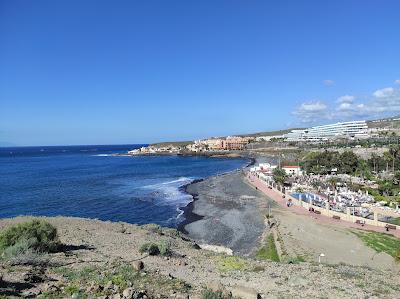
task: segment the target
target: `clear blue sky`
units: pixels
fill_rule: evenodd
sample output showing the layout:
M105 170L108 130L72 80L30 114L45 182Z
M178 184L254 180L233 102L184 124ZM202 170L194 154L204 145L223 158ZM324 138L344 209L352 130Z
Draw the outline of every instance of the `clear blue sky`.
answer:
M323 1L112 1L37 1L0 0L0 142L21 145L141 143L175 139L183 140L211 136L260 131L352 119L372 118L400 113L400 1L341 0Z

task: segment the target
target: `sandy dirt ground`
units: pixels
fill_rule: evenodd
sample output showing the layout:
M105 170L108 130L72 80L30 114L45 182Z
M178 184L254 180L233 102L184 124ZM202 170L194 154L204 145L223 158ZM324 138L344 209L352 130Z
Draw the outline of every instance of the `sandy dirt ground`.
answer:
M167 298L201 298L197 295L204 287L219 284L231 290L239 287L254 290L266 298L399 298L400 292L400 277L397 272L384 270L379 271L368 268L342 265L328 265L313 263L280 263L265 261L259 261L249 258L232 261L223 255L194 248L193 242L175 235L161 234L155 231L125 223L116 223L85 219L64 217L44 218L57 227L62 244L68 245L69 251L50 254L53 265L75 268L83 268L89 265L112 265L114 261L128 264L140 258L144 263L143 274L164 276L171 280L180 279L191 285L187 295L182 297L175 293L167 294ZM173 255L169 257L155 256L147 256L140 253L139 249L142 244L149 241L154 242L170 242ZM19 270L4 264L1 269L3 282L12 283L17 283L20 276L19 271L31 271L27 269ZM54 269L48 268L44 274L51 280L35 284L35 289L44 288L44 284L57 284L62 283L62 278L54 274ZM0 228L30 219L26 218L4 219L0 220ZM250 295L244 298L257 298ZM145 286L151 288L156 286Z

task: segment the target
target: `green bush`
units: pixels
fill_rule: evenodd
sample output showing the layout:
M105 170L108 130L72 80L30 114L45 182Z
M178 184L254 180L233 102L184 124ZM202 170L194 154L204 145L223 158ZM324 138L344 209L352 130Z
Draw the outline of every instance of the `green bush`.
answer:
M8 261L13 265L33 265L37 266L46 265L48 262L48 256L45 254L32 249L29 243L24 241L21 241L13 246L7 247L3 252L1 258Z
M167 256L171 255L170 243L165 241L164 241L159 244L151 243L146 243L141 246L139 250L142 253L147 253L150 255L158 255Z
M170 243L165 241L164 241L162 242L158 245L158 246L160 253L163 256L167 256L171 255L172 251L171 253Z
M67 286L66 286L64 290L66 294L71 295L69 296L75 295L75 297L82 297L80 296L79 296L81 291L79 287L80 286L74 285L69 285Z
M0 233L0 252L2 256L13 256L25 253L29 251L42 253L47 252L52 252L56 250L60 244L59 241L56 228L46 221L35 219L30 221L14 225L7 228Z
M142 245L139 250L141 253L145 253L145 252L149 254L150 255L156 255L160 254L160 251L158 245L154 243L146 243Z

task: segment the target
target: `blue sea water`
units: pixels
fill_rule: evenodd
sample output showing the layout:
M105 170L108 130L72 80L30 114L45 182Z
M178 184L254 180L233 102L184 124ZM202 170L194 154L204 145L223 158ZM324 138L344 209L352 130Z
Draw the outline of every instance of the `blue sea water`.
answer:
M11 217L19 215L37 215L52 216L59 215L95 218L103 220L120 221L139 224L156 223L166 226L175 227L184 219L181 209L193 200L191 196L182 192L179 188L193 180L234 170L242 167L249 162L244 159L235 159L171 156L140 156L132 157L111 155L117 153L124 153L141 145L95 145L89 146L18 147L14 148L0 148L0 218Z

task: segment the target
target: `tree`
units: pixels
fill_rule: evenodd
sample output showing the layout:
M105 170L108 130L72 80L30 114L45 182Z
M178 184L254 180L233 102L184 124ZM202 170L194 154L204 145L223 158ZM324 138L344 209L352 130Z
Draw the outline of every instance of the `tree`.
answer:
M389 154L391 155L392 169L392 173L396 172L395 171L395 163L396 159L398 159L400 151L400 150L399 146L391 146L389 149Z
M337 185L339 181L340 180L336 177L332 177L330 178L329 178L327 182L329 183L329 184L333 189L336 188Z
M352 174L355 172L359 163L359 159L358 159L357 155L350 151L344 151L340 156L340 167L339 169L341 173Z
M339 164L339 153L331 151L325 151L323 152L312 152L307 155L303 160L302 165L307 173L324 174L328 173L334 168L338 168Z
M373 170L376 174L377 170L377 161L379 157L376 153L372 153L370 161L371 160L372 160L373 166Z
M393 180L393 184L395 185L399 185L400 183L400 171L397 171L394 175Z
M383 195L388 196L392 195L392 188L393 190L392 182L387 180L384 180L379 183L379 190Z
M370 169L366 161L361 159L360 159L358 163L357 170L357 174L363 178L371 179L372 175L371 174Z
M277 184L283 185L287 177L287 175L285 171L283 169L279 168L275 168L273 172L273 176L274 180Z
M383 153L383 158L386 164L386 172L390 171L389 170L389 164L392 160L393 158L390 152L388 151Z

